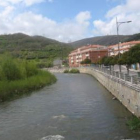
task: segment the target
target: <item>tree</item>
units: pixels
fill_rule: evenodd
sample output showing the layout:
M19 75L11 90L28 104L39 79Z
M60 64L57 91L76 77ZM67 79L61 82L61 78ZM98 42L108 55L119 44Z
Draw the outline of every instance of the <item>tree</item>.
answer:
M91 64L91 60L87 58L80 63L82 64Z
M140 44L135 45L134 47L130 48L129 53L130 56L132 60L130 61L133 61L133 64L140 63Z
M109 56L105 56L100 60L100 64L104 65L106 60L108 57Z
M125 64L127 69L127 73L129 74L129 70L131 66L132 63L133 65L133 60L130 55L129 53L131 53L129 51L124 53L123 54L119 60L119 63L124 64Z

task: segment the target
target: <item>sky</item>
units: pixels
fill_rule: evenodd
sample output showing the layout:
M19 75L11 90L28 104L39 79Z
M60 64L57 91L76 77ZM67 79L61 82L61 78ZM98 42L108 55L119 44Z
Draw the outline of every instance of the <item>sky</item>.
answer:
M113 35L117 34L116 31L116 17L119 22L132 21L131 23L127 23L119 25L119 34L126 35L138 33L140 32L140 0L0 0L0 34L4 34L23 33L30 35L39 35L43 36L63 42L71 42L85 38L106 35Z

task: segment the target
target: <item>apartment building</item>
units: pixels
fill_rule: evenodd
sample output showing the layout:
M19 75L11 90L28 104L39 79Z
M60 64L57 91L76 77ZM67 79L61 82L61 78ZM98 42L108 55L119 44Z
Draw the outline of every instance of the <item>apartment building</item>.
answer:
M81 66L81 62L87 58L91 60L92 63L94 63L98 62L101 58L108 55L108 50L106 46L96 45L86 45L88 46L84 46L77 49L73 51L69 54L69 66L72 67L77 67Z
M137 44L140 44L140 41L130 41L132 42L128 42L120 43L119 46L120 49L119 50L118 49L118 44L114 45L108 47L108 52L109 56L114 56L118 55L119 51L120 50L121 55L122 54L127 51L132 47Z

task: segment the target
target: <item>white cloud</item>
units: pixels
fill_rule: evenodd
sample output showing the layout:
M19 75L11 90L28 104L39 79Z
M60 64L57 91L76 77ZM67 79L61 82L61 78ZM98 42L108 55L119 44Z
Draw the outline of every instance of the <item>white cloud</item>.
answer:
M118 19L118 21L127 21L131 20L132 22L133 23L126 24L122 24L120 27L120 34L132 34L140 32L140 20L139 22L140 16L140 10L139 6L140 4L140 0L126 0L125 3L117 6L108 11L106 15L106 21L98 20L94 21L93 23L95 28L94 30L94 34L102 35L111 34L116 34L116 16Z
M7 6L0 14L0 16L4 18L10 14L12 11L13 13L14 7L12 6Z
M0 34L9 33L21 32L24 33L31 35L42 35L47 37L52 38L57 40L66 42L71 40L72 41L77 40L82 38L86 35L89 24L89 20L91 16L90 17L90 12L86 11L84 12L80 12L77 16L70 20L65 22L59 23L53 20L38 14L39 15L32 13L34 12L28 12L22 13L11 19L6 18L9 16L5 16L4 17L4 13L10 14L9 13L8 9L2 14L4 18L3 19L0 24L0 28L1 27L4 29L0 30Z
M26 6L30 6L34 4L43 2L48 1L49 2L53 2L53 0L0 0L0 6L8 6L12 4L13 5L20 4L24 4Z
M4 0L0 0L0 7L2 7L0 13L0 20L1 18L0 27L0 34L5 34L20 32L31 35L40 35L45 36L49 38L55 39L61 41L67 42L68 41L73 41L79 39L84 38L87 33L87 29L88 29L90 23L89 20L91 17L90 12L88 11L81 12L72 19L59 23L54 20L53 20L42 15L36 14L30 11L27 11L22 13L18 13L16 6L18 7L23 6L23 7L30 6L37 3L41 3L46 1L51 2L53 2L53 0Z
M80 24L89 25L89 22L88 21L91 17L91 15L89 11L84 11L86 12L80 12L76 17L76 21Z

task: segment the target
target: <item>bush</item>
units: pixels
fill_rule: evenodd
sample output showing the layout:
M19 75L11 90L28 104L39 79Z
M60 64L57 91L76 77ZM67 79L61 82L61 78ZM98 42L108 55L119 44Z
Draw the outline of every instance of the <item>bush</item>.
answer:
M26 60L16 59L15 59L10 56L7 56L2 59L0 56L0 64L1 62L0 71L0 80L6 80L10 81L24 79L31 76L36 75L38 72L38 70L35 63L34 62L30 62Z
M37 62L37 67L40 68L48 68L53 67L53 63L51 62L39 62L38 64Z
M69 73L69 70L64 70L64 73Z
M0 57L0 61L1 65L0 66L0 101L4 101L17 97L30 91L35 90L42 87L43 86L51 84L55 82L56 80L55 76L48 72L37 69L36 65L37 64L32 61L23 60L19 59L15 59L8 55L6 55Z
M3 79L5 76L6 79L10 81L10 80L14 80L21 79L21 76L20 71L18 65L14 62L15 61L10 58L6 58L8 59L4 61L2 67L1 71L2 70L1 72L3 73Z
M38 70L36 64L33 62L27 62L26 60L25 64L26 76L29 77L37 74Z
M79 73L81 72L77 69L72 69L68 72L73 73Z

